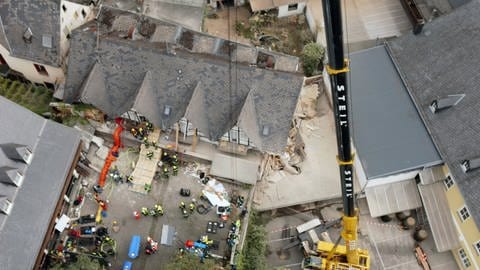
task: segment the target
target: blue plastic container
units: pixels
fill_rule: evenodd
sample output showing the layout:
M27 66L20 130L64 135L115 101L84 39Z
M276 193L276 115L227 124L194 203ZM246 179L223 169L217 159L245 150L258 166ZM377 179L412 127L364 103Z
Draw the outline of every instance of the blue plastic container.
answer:
M137 235L133 235L135 236L132 236L131 244L130 244L128 256L129 258L133 259L137 258L139 254L141 241L141 237Z
M125 261L122 267L122 270L131 270L132 268L132 262L128 261Z

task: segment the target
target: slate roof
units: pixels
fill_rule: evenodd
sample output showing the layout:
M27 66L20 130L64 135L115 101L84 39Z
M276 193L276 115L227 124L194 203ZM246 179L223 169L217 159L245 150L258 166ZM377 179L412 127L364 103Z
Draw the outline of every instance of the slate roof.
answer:
M465 159L475 158L480 156L480 100L480 54L476 53L480 50L480 22L477 17L480 12L480 4L478 0L473 1L457 9L453 12L435 20L424 27L423 34L416 36L409 34L388 43L388 47L404 79L408 89L442 157L447 164L453 177L458 185L473 218L478 226L480 226L480 169L465 173L460 169L460 162ZM455 106L433 114L428 107L433 100L452 94L465 94L465 98Z
M296 72L299 58L261 51L274 57L276 63L283 63L269 70L252 66L260 50L183 28L180 26L141 15L103 6L99 14L98 23L90 22L78 28L72 32L70 53L64 99L68 102L79 101L92 104L112 117L119 115L133 108L161 128L168 128L185 116L206 136L215 142L238 122L256 146L265 151L280 152L286 144L291 122L304 77ZM269 128L269 134L261 135L264 126ZM166 105L171 109L170 115L164 115Z
M66 0L70 2L79 4L87 6L92 5L90 4L96 5L100 1L98 0Z
M44 0L40 1L22 0L10 0L8 1L0 1L0 29L0 44L4 47L9 50L12 56L29 60L43 64L54 66L59 66L60 62L60 0ZM42 40L44 35L50 37L52 42L51 48L43 47ZM29 27L33 35L31 43L26 43L23 37Z
M2 269L33 269L34 264L53 214L57 201L61 198L60 194L80 143L80 136L76 131L45 119L0 96L0 144L16 144L27 147L34 154L29 164L12 160L6 156L4 150L0 149L0 167L14 168L13 172L20 171L24 176L22 184L18 187L10 183L0 182L0 197L14 203L9 215L0 212L0 262L2 262Z
M412 101L384 46L379 46L350 54L350 80L353 128L353 138L358 156L368 180L414 170L443 163Z

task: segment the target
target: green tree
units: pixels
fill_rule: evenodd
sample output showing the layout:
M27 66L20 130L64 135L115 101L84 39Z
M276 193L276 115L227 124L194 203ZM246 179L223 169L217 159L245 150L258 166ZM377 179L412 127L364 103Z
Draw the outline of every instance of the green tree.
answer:
M199 257L191 253L187 253L182 256L178 256L171 262L165 266L165 270L193 270L191 269L200 270L210 270L215 269L215 262L211 259L206 259L202 263L199 258Z
M322 46L317 43L312 42L307 44L306 44L303 49L301 59L302 57L303 64L303 68L306 76L309 77L318 73L320 64L322 64L324 59L325 54L325 50Z
M265 258L266 254L266 233L265 228L260 219L257 212L251 211L249 218L249 224L244 247L237 265L239 270L262 270L266 269L266 262Z

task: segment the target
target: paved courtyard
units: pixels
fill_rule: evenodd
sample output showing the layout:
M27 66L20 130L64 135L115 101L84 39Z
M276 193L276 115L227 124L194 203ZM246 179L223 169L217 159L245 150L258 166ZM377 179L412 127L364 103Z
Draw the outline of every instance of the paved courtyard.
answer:
M371 261L371 270L409 270L422 269L418 264L413 251L415 242L412 236L413 230L402 230L399 225L399 221L395 219L388 223L384 223L376 218L371 218L368 213L368 208L364 209L362 199L359 206L361 210L358 240L359 249L360 248L369 250ZM287 250L283 250L285 246L293 242L296 237L295 227L312 219L320 216L327 220L333 220L341 217L341 212L337 211L337 207L341 207L341 204L335 204L331 206L311 212L298 212L291 208L282 209L278 216L269 220L266 226L268 247L267 262L268 266L275 269L284 269L299 270L303 256L302 252L298 245ZM432 269L447 270L454 270L458 268L454 260L453 255L449 252L436 252L431 235L427 240L421 242L421 246L427 254ZM330 238L334 241L339 237L340 228L332 228L328 230ZM290 230L290 234L284 232Z
M108 199L108 206L107 215L102 221L102 225L108 227L112 237L117 241L117 255L111 258L114 269L119 269L127 257L131 239L133 235L139 235L143 238L139 257L132 261L135 269L158 269L158 266L164 265L173 259L178 250L188 240L196 241L203 235L207 235L206 231L208 221L222 222L213 208L205 215L200 214L196 211L187 218L183 218L179 205L182 200L187 205L195 198L197 206L201 204L208 206L208 202L199 199L203 186L198 177L198 170L206 171L210 165L206 163L190 161L181 166L178 176L170 176L168 180L163 178L152 180L152 190L147 194L130 191L127 183L115 183L111 180L107 182L101 197ZM145 255L144 250L147 235L160 242L163 224L173 226L176 232L172 246L160 245L158 252L153 255ZM209 239L219 241L219 248L210 252L222 257L228 255L229 250L226 240L231 223L235 221L240 211L233 206L230 218L223 229L219 228L216 234L208 234ZM117 166L122 175L129 175L138 159L138 147L126 147L121 150L119 158L111 166ZM141 207L150 207L159 202L163 207L165 215L157 217L143 216L137 220L133 216L133 211L140 211ZM247 198L249 190L226 182L222 182L229 195L240 195ZM81 211L81 215L92 214L96 213L97 204L91 196L87 196ZM98 147L92 146L88 157L94 167L101 168L104 162L94 154ZM191 190L191 196L186 198L179 195L180 188L187 188ZM98 174L91 174L87 179L91 188L98 178ZM115 220L120 226L119 232L112 232L112 225Z

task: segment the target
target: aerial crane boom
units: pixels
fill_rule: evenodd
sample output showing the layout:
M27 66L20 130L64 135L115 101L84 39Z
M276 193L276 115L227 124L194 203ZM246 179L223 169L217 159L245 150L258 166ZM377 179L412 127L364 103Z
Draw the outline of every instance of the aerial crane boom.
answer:
M309 262L316 261L322 262L314 268L325 270L344 269L354 269L365 270L369 269L370 263L370 259L367 250L358 249L356 245L357 241L357 235L358 213L354 206L353 167L353 155L351 150L347 79L348 67L348 60L344 59L344 55L341 7L341 0L322 0L326 35L328 58L328 63L326 67L330 80L336 131L337 147L338 152L337 161L339 166L341 181L344 214L342 218L342 222L343 228L341 233L341 237L345 242L345 246L339 244L340 238L336 243L332 243L321 241L317 242L317 252L320 256L316 259L309 258Z

